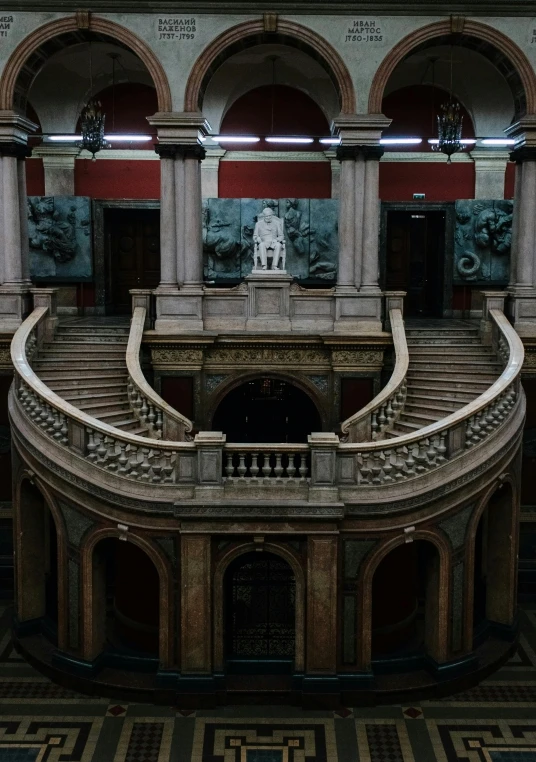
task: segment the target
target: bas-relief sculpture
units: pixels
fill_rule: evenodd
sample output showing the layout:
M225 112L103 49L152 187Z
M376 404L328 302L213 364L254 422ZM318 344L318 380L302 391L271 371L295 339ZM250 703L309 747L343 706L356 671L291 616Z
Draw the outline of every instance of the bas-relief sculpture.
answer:
M285 270L297 280L316 279L329 282L336 281L338 252L338 199L232 199L210 198L203 201L203 224L204 270L206 279L220 281L241 279L253 271ZM269 225L275 229L275 236L267 232L265 242L258 240L268 215L273 220ZM266 246L266 242L279 244L279 249L275 246Z
M454 238L454 274L453 279L455 284L484 284L507 285L509 278L510 254L512 229L513 202L505 200L457 200L455 205L456 213L456 222Z
M29 196L28 201L28 222L30 265L30 273L32 278L40 280L82 280L91 278L93 274L92 259L91 224L91 214L90 199L86 197L70 196Z

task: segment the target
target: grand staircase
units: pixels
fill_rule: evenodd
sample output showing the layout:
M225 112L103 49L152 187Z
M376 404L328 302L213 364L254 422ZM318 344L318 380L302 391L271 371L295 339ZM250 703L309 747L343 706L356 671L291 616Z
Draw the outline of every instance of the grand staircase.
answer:
M409 369L407 375L407 394L404 409L397 421L385 434L388 439L412 433L446 417L473 400L489 388L500 375L503 368L492 348L481 343L478 325L466 321L446 320L408 320L405 328L409 354Z
M142 436L147 436L149 430L133 415L128 398L128 377L126 365L126 350L129 333L129 321L116 318L64 319L58 326L53 342L44 342L32 367L37 376L53 391L64 400L91 416L118 429Z

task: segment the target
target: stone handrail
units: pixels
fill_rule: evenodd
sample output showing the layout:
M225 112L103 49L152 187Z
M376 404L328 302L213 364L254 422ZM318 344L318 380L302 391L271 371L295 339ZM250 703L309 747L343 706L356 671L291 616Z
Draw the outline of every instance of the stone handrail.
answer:
M380 485L405 480L425 473L485 440L507 417L509 412L514 406L520 394L520 374L524 356L524 348L521 340L500 309L489 310L495 336L494 341L498 356L505 362L505 368L500 377L483 393L474 400L448 416L413 433L387 440L369 443L340 443L338 450L338 458L353 458L355 484Z
M271 481L283 481L287 484L294 483L306 483L310 474L310 449L308 444L274 444L270 443L242 444L229 443L224 446L224 463L225 481L229 482L246 480L252 483Z
M148 383L143 374L140 364L140 352L147 311L145 307L138 306L134 308L126 354L126 361L128 373L128 393L131 409L140 422L147 427L154 438L172 441L182 441L193 438L190 435L193 429L193 423L165 402Z
M190 458L195 448L194 442L170 442L142 437L115 428L88 415L64 400L45 385L33 371L27 357L27 347L35 347L35 336L41 333L49 311L47 307L39 307L24 321L15 334L11 347L11 356L15 371L15 391L18 402L32 421L48 436L62 446L81 456L94 465L128 479L157 484L174 484L178 477L180 457L186 453Z
M341 423L342 442L364 442L373 441L381 438L384 431L397 420L404 408L406 396L406 379L409 363L409 357L403 321L402 311L397 308L389 311L395 354L395 366L388 382L379 394L366 406Z

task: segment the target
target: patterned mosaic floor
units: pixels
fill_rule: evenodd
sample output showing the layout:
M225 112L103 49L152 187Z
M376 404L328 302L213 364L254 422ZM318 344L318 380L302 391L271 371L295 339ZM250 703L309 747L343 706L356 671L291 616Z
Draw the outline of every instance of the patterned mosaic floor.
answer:
M334 712L307 711L282 707L233 707L212 711L191 712L142 704L116 704L104 699L91 699L56 686L29 667L13 650L9 638L10 609L0 606L0 762L435 762L536 762L536 607L524 609L521 615L523 628L519 652L502 670L476 688L442 700L422 702L419 706L390 706L354 710L344 707Z

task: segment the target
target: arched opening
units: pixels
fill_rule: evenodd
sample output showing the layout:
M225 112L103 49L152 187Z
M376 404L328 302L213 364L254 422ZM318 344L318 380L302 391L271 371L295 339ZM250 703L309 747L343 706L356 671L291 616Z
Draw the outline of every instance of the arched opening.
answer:
M226 434L228 442L238 442L293 443L306 442L309 433L323 429L319 413L310 397L295 385L282 380L265 376L248 381L233 389L220 401L213 418L212 429Z
M58 575L58 541L55 521L45 500L38 488L25 479L20 486L20 499L18 515L19 533L20 538L17 549L18 564L17 605L18 617L20 621L39 620L39 628L52 642L57 643L58 639L59 592Z
M516 540L513 534L513 492L510 483L505 483L492 495L479 520L475 537L474 555L473 604L473 638L477 643L486 631L490 623L507 626L511 625L515 608L515 570Z
M92 602L93 658L102 652L131 661L133 667L137 662L152 663L156 670L158 664L159 648L160 598L160 583L158 571L149 556L134 543L121 541L117 538L106 538L99 541L93 550L92 565Z
M375 571L372 581L371 650L374 669L380 670L394 660L400 659L419 658L427 654L434 660L439 660L439 599L440 593L439 576L440 560L437 548L430 542L421 540L397 546L382 559Z
M296 582L293 570L287 561L274 553L253 551L240 556L229 565L224 575L224 642L226 669L228 673L287 674L293 672L296 646Z
M2 97L11 90L15 109L37 119L39 134L29 137L35 153L26 163L28 196L39 197L31 200L30 243L29 259L31 280L47 283L51 278L60 290L60 302L68 309L97 309L100 313L123 314L131 311L130 288L155 288L160 280L159 225L160 166L158 161L138 161L133 149L152 150L157 133L146 120L156 112L171 110L169 87L161 64L141 40L127 30L105 20L92 16L89 29L77 29L74 18L44 26L28 37L14 53L4 71ZM82 110L92 97L100 101L105 118L105 131L111 150L124 152L111 161L89 161L90 153L75 154L80 128L79 120ZM54 219L71 235L82 225L86 235L77 237L76 257L52 258L43 236L31 234L36 226L49 220L51 201L46 209L37 199L43 196L54 197ZM91 245L93 220L102 227L93 250ZM94 215L91 199L106 199ZM112 157L106 149L96 155ZM72 196L81 197L74 202L67 200Z

